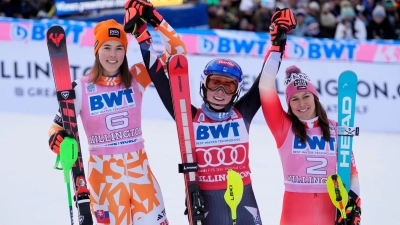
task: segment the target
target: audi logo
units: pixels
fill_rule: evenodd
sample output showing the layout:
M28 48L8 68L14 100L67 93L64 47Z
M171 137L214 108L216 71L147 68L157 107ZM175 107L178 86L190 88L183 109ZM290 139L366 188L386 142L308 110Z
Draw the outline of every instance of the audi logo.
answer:
M201 148L196 149L198 164L199 168L204 168L209 166L214 167L225 166L229 166L235 164L243 164L247 158L247 151L244 145L237 145L235 146L212 147L207 149Z

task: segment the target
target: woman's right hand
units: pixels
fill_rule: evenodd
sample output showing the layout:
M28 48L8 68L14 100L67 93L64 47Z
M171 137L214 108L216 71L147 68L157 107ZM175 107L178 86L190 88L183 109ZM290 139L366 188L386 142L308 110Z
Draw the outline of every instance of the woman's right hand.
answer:
M67 130L61 129L52 134L49 139L49 146L52 151L57 154L60 154L60 146L66 136L67 137L74 138L74 136L71 131Z
M279 52L283 52L285 48L287 36L286 34L291 32L292 29L295 29L297 22L296 18L293 13L291 9L286 8L282 9L276 8L276 10L272 17L271 22L271 24L269 28L270 30L270 36L272 44L272 50L275 51Z
M158 13L153 5L150 1L146 0L130 0L125 3L124 8L127 10L131 8L132 8L136 9L140 17L147 21L149 23L155 28L159 26L163 19L163 17Z

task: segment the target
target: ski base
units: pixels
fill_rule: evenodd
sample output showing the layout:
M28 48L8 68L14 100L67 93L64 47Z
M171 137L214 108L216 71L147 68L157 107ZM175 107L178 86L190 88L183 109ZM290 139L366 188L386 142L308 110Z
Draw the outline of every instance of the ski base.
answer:
M185 184L186 188L186 197L189 221L190 225L204 225L205 213L204 201L201 195L200 187L198 181L197 174L198 166L196 162L196 158L193 127L192 116L190 93L188 69L188 63L186 57L178 54L171 57L168 63L168 71L171 89L172 99L174 107L175 117L175 121L177 125L178 137L180 146L182 162L179 166L179 172L184 173Z
M78 154L77 159L72 168L71 171L73 179L73 184L75 193L74 198L78 212L78 221L80 225L93 225L92 214L91 215L90 204L89 191L87 188L81 152L81 148L79 142L79 135L74 102L75 94L72 87L66 42L66 35L64 29L60 26L53 26L48 29L46 36L48 49L52 67L55 85L57 93L57 99L59 102L62 123L65 130L70 130L73 134L77 142L78 148ZM72 212L70 209L70 214L72 217Z

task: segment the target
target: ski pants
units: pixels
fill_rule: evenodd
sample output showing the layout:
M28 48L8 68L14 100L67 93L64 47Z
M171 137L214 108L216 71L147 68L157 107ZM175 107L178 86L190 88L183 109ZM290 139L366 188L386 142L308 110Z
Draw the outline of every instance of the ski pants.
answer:
M233 225L230 208L227 204L224 199L224 195L226 190L203 190L202 193L204 200L204 204L207 211L206 216L205 225ZM237 216L236 225L262 225L262 224L258 208L254 194L251 184L244 186L243 196L237 208Z
M166 216L162 194L159 185L150 168L145 149L134 152L110 155L90 155L88 170L88 184L90 190L91 208L95 217L94 221L98 224L123 225L150 225L154 224L161 225L168 225L168 221Z
M287 192L287 190L284 194L283 205L281 217L280 225L334 225L335 223L336 208L331 201L328 193L303 193Z

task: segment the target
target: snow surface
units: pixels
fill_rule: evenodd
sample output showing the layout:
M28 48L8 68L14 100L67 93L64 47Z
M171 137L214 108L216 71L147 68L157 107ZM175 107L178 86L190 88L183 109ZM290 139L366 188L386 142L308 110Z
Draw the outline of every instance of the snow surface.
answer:
M55 155L49 150L47 132L54 115L44 115L0 113L0 144L1 148L0 169L2 173L0 184L0 225L7 225L66 225L70 224L69 219L67 195L62 172L54 169ZM362 206L362 225L395 224L400 220L398 211L400 199L397 189L400 185L399 179L400 133L379 133L365 132L361 131L361 136L355 138L354 145L355 157L360 179ZM172 120L148 120L143 120L143 133L151 167L161 186L164 197L168 219L171 225L187 225L187 218L183 215L184 207L184 191L183 176L177 172L177 165L180 161L180 156L175 126ZM252 171L253 186L264 224L275 225L279 224L283 192L282 168L273 138L265 123L260 123L251 125L250 136L250 164ZM87 140L80 125L83 156L84 161L88 159L87 146ZM78 213L74 211L75 221Z

